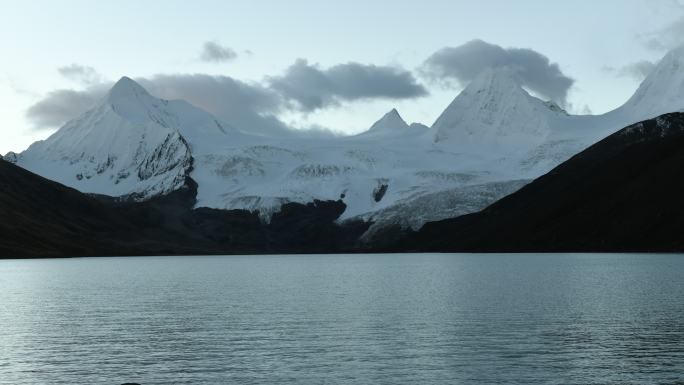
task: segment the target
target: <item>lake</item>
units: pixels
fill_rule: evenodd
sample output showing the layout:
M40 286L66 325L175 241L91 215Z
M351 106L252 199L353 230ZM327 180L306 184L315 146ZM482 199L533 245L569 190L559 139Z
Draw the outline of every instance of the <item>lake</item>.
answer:
M103 258L0 261L0 384L120 384L128 381L149 384L681 384L684 379L684 255L603 254L404 254L396 255L338 255Z

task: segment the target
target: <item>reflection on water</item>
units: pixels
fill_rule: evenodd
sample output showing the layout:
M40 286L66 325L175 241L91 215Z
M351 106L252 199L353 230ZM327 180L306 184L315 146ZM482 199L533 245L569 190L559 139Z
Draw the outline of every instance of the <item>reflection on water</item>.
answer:
M379 255L109 258L64 260L0 261L0 384L118 384L131 381L146 384L497 384L673 384L684 379L684 255L441 255Z

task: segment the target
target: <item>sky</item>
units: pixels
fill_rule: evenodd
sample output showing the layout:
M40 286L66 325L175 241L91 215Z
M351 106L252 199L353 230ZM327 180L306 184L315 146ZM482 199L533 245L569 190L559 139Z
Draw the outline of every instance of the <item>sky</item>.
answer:
M75 117L98 101L118 78L126 75L138 81L154 95L168 99L183 98L234 125L257 131L299 129L322 135L330 131L340 134L360 133L392 108L397 108L406 121L431 125L454 97L484 67L505 67L514 70L522 85L537 97L554 100L572 113L604 113L625 103L654 65L668 50L684 41L684 6L677 0L579 0L571 1L523 0L515 1L493 0L464 1L448 0L394 1L251 0L215 1L84 1L76 0L19 2L0 0L0 50L0 153L23 150L34 141L46 138L67 120Z

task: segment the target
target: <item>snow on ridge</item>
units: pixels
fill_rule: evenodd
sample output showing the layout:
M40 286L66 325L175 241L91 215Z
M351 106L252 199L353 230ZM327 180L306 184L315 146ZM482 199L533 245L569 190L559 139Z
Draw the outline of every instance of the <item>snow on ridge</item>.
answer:
M124 101L132 98L151 97L151 95L139 84L127 76L123 76L114 84L107 94L106 100L111 103L118 101Z
M680 111L684 110L684 44L667 53L640 85L635 93L623 106L618 109L621 113L630 115L636 120L643 120L667 113Z

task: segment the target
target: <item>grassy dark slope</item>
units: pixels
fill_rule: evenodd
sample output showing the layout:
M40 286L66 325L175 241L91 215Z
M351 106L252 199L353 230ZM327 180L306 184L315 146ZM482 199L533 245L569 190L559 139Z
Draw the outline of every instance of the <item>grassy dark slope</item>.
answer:
M141 203L117 202L111 198L89 196L31 173L10 163L0 160L0 258L83 256L122 255L222 254L241 253L285 253L340 252L352 248L358 238L369 226L364 223L338 225L335 221L346 207L342 201L318 201L307 204L290 203L268 224L261 223L258 213L238 210L193 209L197 185L189 178L185 187L170 194Z
M87 197L77 191L40 177L4 161L0 161L0 255L8 257L13 256L19 257L28 255L43 256L52 256L68 254L81 255L88 250L96 250L98 245L111 248L120 247L114 239L131 230L131 224L102 203Z
M684 114L674 113L628 127L592 146L515 193L500 200L479 213L427 224L418 232L407 237L396 250L466 251L684 251Z

